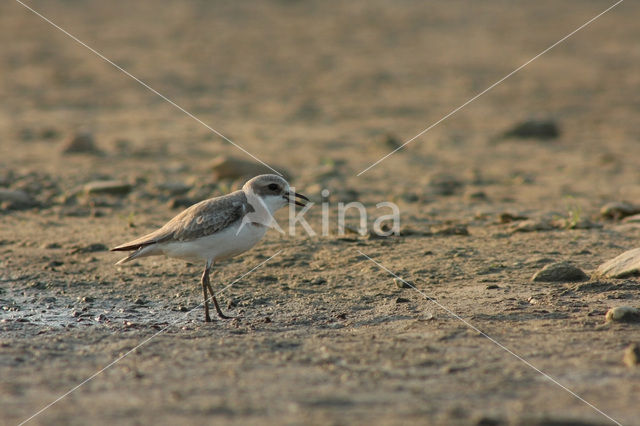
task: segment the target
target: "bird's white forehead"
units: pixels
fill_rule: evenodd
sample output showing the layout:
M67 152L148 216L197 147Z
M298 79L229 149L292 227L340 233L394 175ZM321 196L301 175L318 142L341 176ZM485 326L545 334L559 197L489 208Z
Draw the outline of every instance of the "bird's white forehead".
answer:
M260 175L255 177L250 180L244 185L243 189L248 188L246 189L266 186L272 183L275 183L288 190L289 185L285 179L280 176L272 174L268 174L266 175Z

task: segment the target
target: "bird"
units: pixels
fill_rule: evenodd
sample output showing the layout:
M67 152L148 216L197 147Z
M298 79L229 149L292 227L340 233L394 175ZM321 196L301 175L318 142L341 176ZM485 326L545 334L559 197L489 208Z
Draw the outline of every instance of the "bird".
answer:
M283 177L273 174L266 174L254 177L245 183L241 189L225 195L204 200L189 207L155 231L136 239L112 248L111 251L132 251L128 256L118 261L115 265L121 265L148 256L163 255L192 262L204 262L205 266L200 280L204 297L205 322L211 322L207 292L209 293L219 318L224 319L234 318L223 314L210 284L210 271L215 263L240 254L250 249L260 241L270 226L279 229L273 215L276 211L292 203L303 207L307 205L299 200L310 201L307 197L294 191Z

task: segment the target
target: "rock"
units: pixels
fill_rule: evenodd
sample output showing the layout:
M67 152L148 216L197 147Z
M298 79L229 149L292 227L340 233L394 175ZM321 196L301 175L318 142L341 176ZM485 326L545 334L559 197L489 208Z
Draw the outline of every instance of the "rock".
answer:
M182 182L178 181L168 181L163 183L158 184L157 187L159 190L164 191L170 194L175 196L184 194L188 192L192 189L192 186Z
M505 425L508 423L503 420L499 418L488 417L486 416L482 416L473 423L477 426L500 426Z
M623 219L623 222L626 223L640 223L640 214L633 214L635 215L628 216Z
M391 134L385 134L385 135L381 137L377 143L380 146L387 150L391 149L392 150L398 149L402 144L402 141L400 140L395 136Z
M2 209L16 210L21 209L32 207L37 204L33 198L29 194L24 191L20 190L16 190L0 189L0 204L2 205Z
M532 281L537 282L569 282L584 281L588 279L588 276L580 269L567 262L556 262L545 266L532 277Z
M466 198L477 201L488 200L488 196L487 196L486 192L485 192L481 190L474 190L465 194Z
M463 187L463 182L455 177L449 174L445 173L439 173L432 175L429 179L428 186L433 194L447 196L454 195L459 189Z
M132 189L132 185L126 182L119 181L113 180L107 181L96 181L90 182L84 185L83 189L86 194L102 194L121 195L125 195L129 193Z
M547 221L539 221L530 219L532 220L526 220L519 222L515 223L510 229L511 233L520 232L530 232L545 231L552 230L553 226Z
M637 367L640 363L640 347L636 344L630 344L625 350L624 354L623 361L627 366L632 367Z
M559 128L556 122L552 120L526 120L515 125L511 128L503 133L503 138L533 138L547 140L557 138L560 134Z
M528 218L526 216L514 213L508 212L502 212L504 213L500 213L498 219L499 223L504 224L519 221L527 220Z
M51 127L45 127L47 128L43 128L40 132L40 137L43 139L48 140L53 139L57 139L60 135L59 131L55 128Z
M231 179L233 180L242 178L244 179L263 174L273 174L274 171L262 164L234 157L226 156L220 156L213 161L212 168L214 176L216 180L227 179ZM284 168L278 166L272 165L272 167L282 174L285 179L289 180L291 176Z
M448 236L458 235L459 236L466 236L470 235L467 226L460 224L450 225L440 228L435 231L435 235Z
M78 132L72 137L63 143L62 147L62 151L64 154L87 153L91 153L95 154L100 153L100 150L96 147L93 135L89 132Z
M397 298L396 298L395 302L399 304L400 303L406 303L410 302L410 300L406 298L399 297Z
M599 229L603 227L603 224L595 223L586 218L575 219L567 218L561 218L550 221L550 223L553 228L562 229Z
M316 119L322 115L322 110L318 104L311 100L307 100L300 104L296 110L291 114L291 119L296 120L312 120Z
M608 310L605 315L605 318L607 322L611 321L616 322L640 322L640 310L632 307L626 306L619 306Z
M407 288L411 288L411 286L409 282L405 280L404 281L398 278L394 278L394 280L393 280L396 286L397 287L401 289Z
M611 202L606 204L600 209L600 213L602 217L618 220L628 216L634 215L640 213L640 207L631 204L626 202Z
M69 254L74 254L91 253L107 251L110 249L106 245L99 243L94 243L86 246L76 246L72 248L69 252Z
M409 226L403 226L400 230L400 236L406 237L407 236L429 236L433 235L431 231L429 230L421 230L413 228Z
M600 265L593 274L595 277L618 278L624 278L629 276L640 275L640 248L634 248L636 249L629 250L614 258Z

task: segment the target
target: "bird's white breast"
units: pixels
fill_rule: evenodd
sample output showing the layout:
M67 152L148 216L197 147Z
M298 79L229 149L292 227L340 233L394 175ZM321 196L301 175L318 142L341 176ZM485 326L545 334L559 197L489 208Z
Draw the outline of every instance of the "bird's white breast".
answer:
M217 261L232 257L250 249L263 237L266 232L267 227L246 223L242 224L239 222L211 235L195 239L190 241L178 242L176 241L163 244L161 249L166 256L192 261L207 260Z

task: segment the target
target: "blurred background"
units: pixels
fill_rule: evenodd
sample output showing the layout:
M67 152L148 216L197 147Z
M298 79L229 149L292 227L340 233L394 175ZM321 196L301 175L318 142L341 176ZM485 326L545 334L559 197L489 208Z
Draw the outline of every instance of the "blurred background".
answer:
M267 163L283 166L303 184L362 186L374 182L381 191L400 194L415 191L414 184L427 185L435 173L452 172L461 180L529 180L542 185L519 201L538 203L547 195L638 197L638 171L634 156L638 153L640 88L637 4L627 1L368 172L358 181L356 174L612 4L606 1L492 1L480 2L362 1L344 2L282 1L264 2L154 1L30 1L36 10ZM0 95L0 164L3 168L23 166L62 176L62 185L69 188L98 174L104 177L162 179L172 171L206 180L212 159L222 154L253 160L14 1L0 5ZM503 140L504 133L530 119L551 121L559 132L547 140ZM102 156L60 155L77 133L89 133ZM326 181L327 171L340 174L339 179Z

